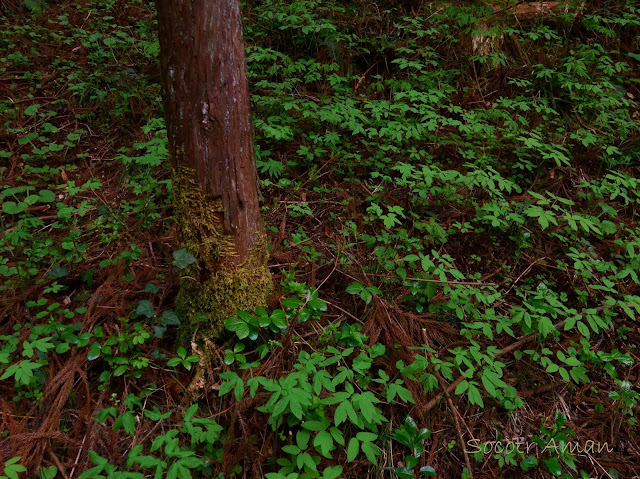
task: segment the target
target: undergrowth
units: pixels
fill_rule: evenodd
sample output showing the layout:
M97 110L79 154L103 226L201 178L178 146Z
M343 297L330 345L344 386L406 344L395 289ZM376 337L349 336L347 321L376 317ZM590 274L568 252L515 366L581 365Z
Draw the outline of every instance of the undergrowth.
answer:
M222 341L178 346L175 340L181 319L173 310L178 284L196 258L176 246L165 130L161 107L153 4L139 0L0 2L0 114L2 145L0 152L0 460L0 478L115 478L266 477L270 479L361 477L632 477L640 475L638 428L638 315L640 311L639 145L640 12L633 2L559 2L558 7L528 15L519 2L252 1L243 6L257 155L276 289L268 307L229 318Z

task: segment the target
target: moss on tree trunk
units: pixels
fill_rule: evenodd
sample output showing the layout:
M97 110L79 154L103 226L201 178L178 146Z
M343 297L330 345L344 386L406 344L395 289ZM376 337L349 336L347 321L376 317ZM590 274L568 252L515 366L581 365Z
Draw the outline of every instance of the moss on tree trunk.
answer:
M196 332L210 338L216 338L224 328L224 321L241 311L252 311L261 306L265 306L274 286L267 265L268 253L266 235L257 231L258 238L245 259L238 263L233 235L226 232L223 226L224 211L222 201L204 193L194 179L195 171L181 167L173 174L173 187L175 216L178 228L180 245L198 260L184 270L180 280L180 289L175 306L176 312L183 322L180 333L180 342L187 342Z

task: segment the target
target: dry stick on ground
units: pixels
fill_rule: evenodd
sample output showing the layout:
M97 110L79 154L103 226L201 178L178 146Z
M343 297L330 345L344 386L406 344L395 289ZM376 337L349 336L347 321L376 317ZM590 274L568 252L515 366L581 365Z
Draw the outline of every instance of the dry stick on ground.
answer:
M69 476L66 474L65 469L60 462L58 458L55 454L50 448L48 451L48 455L49 455L52 461L56 466L63 477L65 479L69 479Z
M464 445L465 444L459 419L459 413L452 400L444 380L438 371L434 371L434 374L443 390L448 402L454 421L461 449L462 449L467 470L468 470L470 479L473 479L472 469L468 453ZM426 329L422 328L422 333L425 344L429 345L429 342ZM431 361L432 354L428 351L426 352Z
M358 318L344 309L334 303L331 302L325 299L323 301L330 305L339 310L346 315L350 317L356 321L362 324L362 320Z

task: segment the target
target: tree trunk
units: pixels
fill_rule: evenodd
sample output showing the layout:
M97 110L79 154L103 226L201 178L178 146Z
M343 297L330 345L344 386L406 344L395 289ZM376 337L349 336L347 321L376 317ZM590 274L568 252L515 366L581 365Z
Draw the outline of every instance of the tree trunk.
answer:
M268 256L266 238L259 205L244 44L239 0L157 0L163 96L171 162L173 167L173 190L176 222L181 245L197 258L197 262L184 271L175 308L190 334L195 332L197 322L201 333L216 337L222 329L224 320L242 310L253 311L256 307L264 306L272 288L272 281L266 263Z

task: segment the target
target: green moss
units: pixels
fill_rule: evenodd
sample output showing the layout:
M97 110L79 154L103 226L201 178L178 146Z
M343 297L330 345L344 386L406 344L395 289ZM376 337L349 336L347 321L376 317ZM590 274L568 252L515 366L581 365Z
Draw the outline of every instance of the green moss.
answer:
M233 253L233 239L225 233L222 227L223 206L221 200L204 194L202 190L195 181L193 170L183 167L175 171L172 180L174 200L174 214L178 228L181 245L201 260L204 267L213 270L217 264Z
M194 179L193 171L182 167L173 176L174 205L181 245L199 260L183 271L175 307L176 312L183 322L179 337L180 342L188 343L195 332L205 337L216 339L224 329L224 321L241 311L252 311L261 306L265 306L273 288L271 276L267 266L268 254L266 236L262 235L247 259L241 265L232 260L235 253L233 237L225 232L222 226L223 210L221 200L205 195Z

